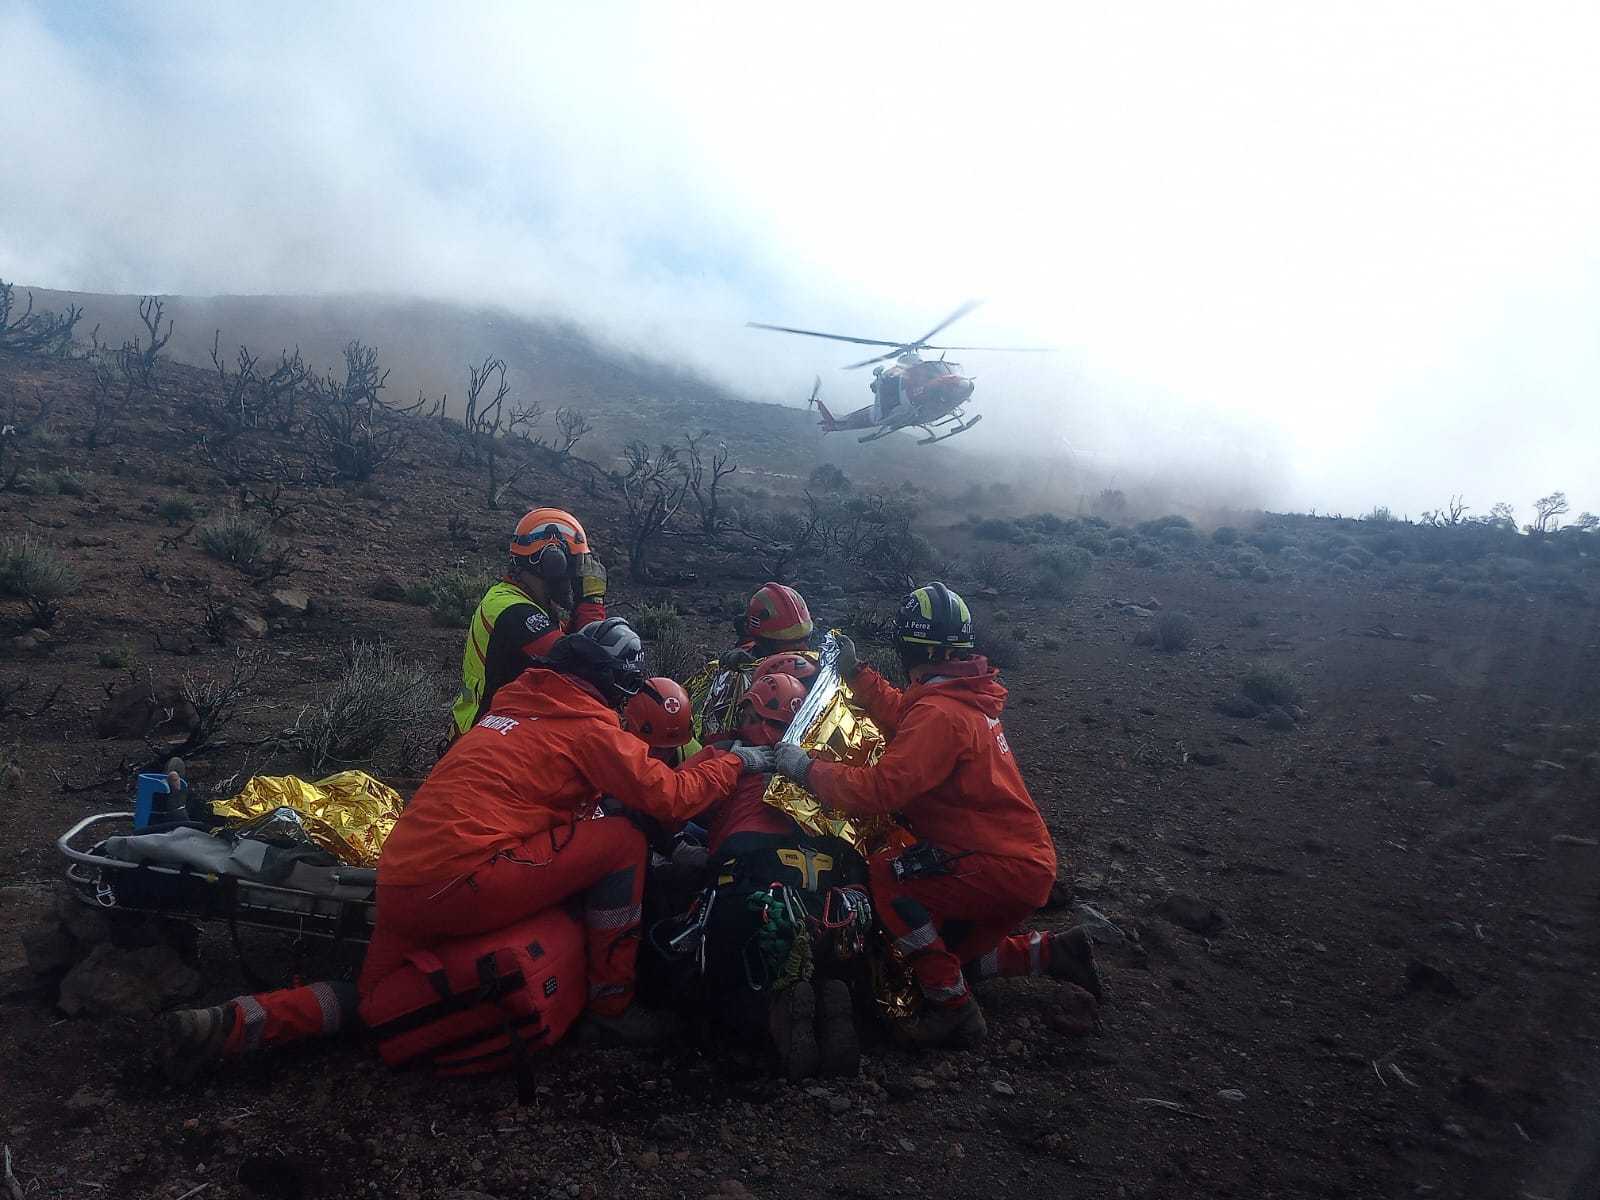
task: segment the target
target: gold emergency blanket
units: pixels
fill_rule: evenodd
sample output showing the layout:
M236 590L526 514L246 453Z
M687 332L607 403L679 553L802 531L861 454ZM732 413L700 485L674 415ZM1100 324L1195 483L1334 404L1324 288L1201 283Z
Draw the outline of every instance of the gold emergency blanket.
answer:
M862 767L876 763L885 750L885 739L837 671L836 631L830 631L823 641L818 674L803 705L784 737L812 752L814 758ZM888 815L860 819L824 807L815 796L791 780L774 775L764 795L764 801L789 815L802 829L817 836L837 836L851 843L864 858L882 850L904 848L915 839ZM889 1018L908 1018L919 1010L923 998L909 967L879 940L868 960L873 989L881 1010Z
M376 867L381 846L403 810L405 802L395 790L361 771L344 771L311 783L293 776L278 777L258 776L251 778L237 796L211 806L216 816L234 821L255 819L283 806L300 814L302 825L315 842L343 862L355 866Z

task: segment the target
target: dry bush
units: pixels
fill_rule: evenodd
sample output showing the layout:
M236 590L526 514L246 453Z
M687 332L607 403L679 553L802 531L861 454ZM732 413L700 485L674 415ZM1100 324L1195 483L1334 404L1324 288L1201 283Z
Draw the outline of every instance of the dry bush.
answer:
M35 309L32 293L28 293L26 307L21 313L16 312L14 284L0 280L0 352L65 357L72 349L74 328L82 314L82 309L70 305L64 313Z
M194 709L195 720L187 739L179 747L162 747L156 755L162 763L169 754L188 757L218 746L221 735L238 714L243 703L249 697L263 662L259 652L240 650L235 652L227 675L200 677L185 674L179 689L181 700Z
M489 573L458 569L435 575L411 585L406 592L406 601L428 608L434 624L448 628L466 628L484 594L495 580Z
M705 665L707 653L691 641L687 631L680 621L678 625L662 627L655 635L646 635L639 629L641 636L646 642L646 655L647 669L651 675L669 678L682 682L691 679Z
M629 619L629 624L644 640L650 641L676 633L681 634L685 628L684 618L672 603L642 604Z
M997 550L984 550L973 556L970 562L971 577L981 585L1003 593L1015 590L1023 580L1013 555Z
M62 602L78 588L79 580L72 568L51 549L24 536L6 538L0 545L0 596L22 600L27 603L33 623L40 627L48 627L53 623Z
M1067 596L1078 587L1094 565L1089 552L1079 547L1055 546L1040 551L1033 560L1032 590L1046 597L1059 599Z
M174 495L163 499L157 507L156 512L170 527L175 527L180 523L193 520L196 514L196 509L192 500L184 496Z
M386 748L401 747L401 758L414 759L414 753L405 747L430 740L443 720L444 698L431 674L419 664L401 660L389 645L355 642L344 653L340 677L320 702L303 708L289 737L299 748L312 772L370 763Z

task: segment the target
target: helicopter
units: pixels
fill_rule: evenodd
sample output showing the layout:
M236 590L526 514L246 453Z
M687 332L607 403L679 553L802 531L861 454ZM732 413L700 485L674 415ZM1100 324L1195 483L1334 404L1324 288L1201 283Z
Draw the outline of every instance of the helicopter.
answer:
M991 350L1009 352L1050 352L1051 347L971 347L930 345L930 339L978 307L979 302L970 300L918 340L903 342L857 337L748 321L748 327L872 346L890 347L886 353L846 366L844 370L873 366L872 403L841 417L835 417L819 398L821 383L819 375L807 403L820 411L822 431L869 430L857 442L875 441L901 429L921 429L927 436L918 440L919 445L931 445L970 430L982 420L981 414L966 417L963 407L972 397L976 380L963 374L961 364L945 360L945 353L952 350ZM923 359L923 350L941 350L938 360Z

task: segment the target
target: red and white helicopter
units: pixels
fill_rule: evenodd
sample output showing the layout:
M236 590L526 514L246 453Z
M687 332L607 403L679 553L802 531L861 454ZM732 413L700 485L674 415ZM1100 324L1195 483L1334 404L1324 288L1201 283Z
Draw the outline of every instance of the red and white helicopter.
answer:
M928 435L917 443L925 445L948 439L977 425L982 414L966 418L962 409L974 393L975 379L962 374L961 364L945 360L944 353L953 350L988 350L1010 352L1050 352L1051 347L972 347L931 345L929 340L980 304L970 300L921 338L907 343L858 337L752 322L749 327L873 346L889 347L888 352L843 368L856 369L895 360L890 367L875 366L871 387L873 403L837 419L819 399L820 375L807 402L820 410L822 431L869 430L858 442L877 440L903 428L919 428ZM925 350L942 351L938 360L923 359L920 353ZM936 430L953 424L954 428L940 434Z

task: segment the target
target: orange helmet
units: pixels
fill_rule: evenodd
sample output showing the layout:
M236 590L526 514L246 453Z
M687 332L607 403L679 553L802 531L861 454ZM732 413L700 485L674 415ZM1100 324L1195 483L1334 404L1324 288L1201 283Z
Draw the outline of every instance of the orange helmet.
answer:
M685 689L670 678L656 677L647 680L645 686L628 701L623 710L622 719L625 728L653 748L664 749L681 747L691 740L692 706Z
M780 583L768 582L752 596L746 611L745 626L748 637L775 642L801 641L809 637L813 630L813 624L806 602L796 590Z
M808 655L792 651L784 651L766 657L758 661L755 666L752 679L759 679L770 674L791 676L809 689L809 681L816 676L818 669L816 661Z
M547 579L558 580L568 576L570 559L590 553L585 531L575 517L567 511L550 507L541 507L529 511L518 521L508 550L513 558L529 560L526 565Z

